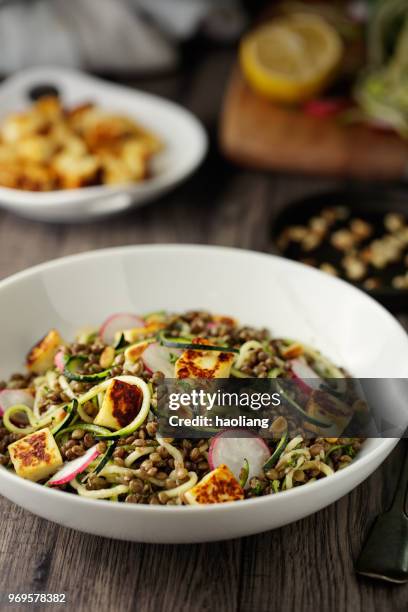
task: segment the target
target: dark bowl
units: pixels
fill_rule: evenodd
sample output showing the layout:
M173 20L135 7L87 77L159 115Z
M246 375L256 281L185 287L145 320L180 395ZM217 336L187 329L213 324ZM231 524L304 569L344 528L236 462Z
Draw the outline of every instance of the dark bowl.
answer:
M319 262L325 261L338 267L342 254L326 243L315 252L305 253L293 245L284 251L280 250L277 245L277 239L286 226L306 224L309 219L320 212L322 208L334 206L344 206L349 208L353 217L360 217L373 225L375 236L385 232L383 222L384 215L390 212L403 213L408 219L408 193L401 189L393 191L380 189L355 189L334 191L308 196L290 203L283 208L275 217L272 224L272 238L277 252L286 257L297 260L301 257L316 256ZM384 270L377 270L372 273L381 278L384 284L381 288L368 290L360 283L352 282L350 283L361 289L393 312L408 312L408 290L394 288L391 284L391 278L406 271L406 267L401 263L391 265Z

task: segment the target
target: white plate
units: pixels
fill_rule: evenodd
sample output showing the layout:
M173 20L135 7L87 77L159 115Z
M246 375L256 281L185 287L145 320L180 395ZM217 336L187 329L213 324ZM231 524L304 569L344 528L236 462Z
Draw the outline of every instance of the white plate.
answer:
M61 94L64 105L71 106L90 101L106 109L133 117L144 126L157 134L164 141L165 149L153 160L153 177L142 183L123 186L96 186L77 189L40 193L0 187L0 206L27 217L45 221L84 221L100 216L111 214L144 204L164 194L192 173L201 162L208 147L206 134L202 125L190 112L165 99L136 90L112 84L85 74L59 67L55 68L32 68L8 79L0 85L0 123L9 113L23 111L31 104L29 93L32 88L41 85L54 85Z
M20 368L27 349L53 325L68 339L83 325L99 323L111 313L130 310L141 313L164 308L175 311L203 307L219 313L236 316L244 323L271 328L274 334L289 336L312 344L358 377L408 377L408 336L395 319L375 301L349 284L306 266L277 257L226 248L197 246L144 246L104 250L61 259L18 274L0 283L0 336L2 340L0 359L1 378ZM136 541L172 543L209 541L243 536L278 527L306 516L332 503L360 483L384 460L396 443L395 439L373 439L366 442L362 451L351 465L330 477L285 492L256 499L209 506L180 507L148 506L90 500L51 489L23 480L4 468L0 468L0 492L21 506L41 516L66 526L94 534Z

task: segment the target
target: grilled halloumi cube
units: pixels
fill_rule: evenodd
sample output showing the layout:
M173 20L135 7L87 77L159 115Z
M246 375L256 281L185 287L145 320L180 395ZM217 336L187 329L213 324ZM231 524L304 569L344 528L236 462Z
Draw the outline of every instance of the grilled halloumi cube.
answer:
M244 499L244 492L241 486L231 471L225 464L222 464L201 479L202 480L191 489L184 494L184 498L187 503L191 505L222 503Z
M147 177L148 168L147 163L151 154L146 146L140 139L131 139L133 140L126 141L121 148L120 153L120 157L126 164L131 171L134 180L142 180Z
M50 160L56 149L56 144L51 141L51 139L46 136L40 135L30 135L19 140L16 144L16 151L21 158L28 161L36 163L45 163Z
M135 419L141 407L143 399L143 393L137 385L131 384L117 379L113 379L106 390L102 405L94 421L95 424L117 430L125 427Z
M71 158L76 157L82 157L87 154L87 150L83 142L78 137L70 136L63 141L62 147L63 153L69 155Z
M26 160L25 162L20 161L20 171L17 182L17 188L29 191L48 191L54 189L56 185L56 177L52 168L46 165Z
M210 350L208 351L188 349L182 353L175 365L176 378L229 378L234 357L232 353L227 353ZM191 342L194 344L211 344L207 339L201 338L196 338Z
M327 424L326 427L320 427L316 425L308 424L308 428L318 433L318 435L340 435L346 428L354 413L352 405L345 402L337 398L333 395L319 389L314 389L309 397L306 406L306 412L311 416Z
M150 323L146 326L128 329L123 331L124 337L126 341L131 344L140 341L145 338L156 335L159 331L165 327L165 324L159 321L154 322ZM118 333L115 339L117 340L120 336L122 332L118 332Z
M63 109L60 100L58 96L52 95L44 95L39 98L36 102L33 108L34 112L38 114L42 117L47 119L50 121L55 121L61 118L63 114Z
M108 155L101 155L101 164L103 176L103 180L105 184L124 184L132 182L132 169L121 159L119 159L109 153Z
M66 118L71 128L78 132L82 132L87 123L89 118L93 117L95 113L99 113L94 103L87 102L66 110Z
M57 471L63 462L59 449L52 434L48 428L44 428L26 436L8 446L11 460L15 470L18 475L26 479L37 481L45 479Z
M83 136L89 150L93 152L99 151L110 148L112 144L119 144L123 139L131 136L135 132L135 127L134 123L131 119L117 115L111 115L99 109L97 109L87 115L87 120L83 126Z
M18 159L16 150L15 146L11 146L4 144L3 145L0 140L0 160L1 168L5 164L14 163L18 163Z
M53 161L53 168L59 178L61 185L64 189L72 189L90 185L97 182L97 177L100 166L99 162L94 156L86 155L79 157L64 152L57 155Z
M145 349L149 346L150 342L148 341L142 341L131 345L127 347L124 353L125 358L125 362L131 363L135 363L142 355Z
M45 126L47 122L46 118L42 117L37 113L33 112L26 112L28 113L11 114L6 118L2 124L0 131L0 135L5 143L14 143L24 137L38 133Z
M20 184L21 170L20 164L18 160L2 161L1 149L0 152L0 185L10 188L18 188Z
M31 349L26 358L26 365L30 371L37 374L41 374L53 367L53 361L56 353L59 347L63 342L61 337L56 329L51 329L45 337L44 337Z

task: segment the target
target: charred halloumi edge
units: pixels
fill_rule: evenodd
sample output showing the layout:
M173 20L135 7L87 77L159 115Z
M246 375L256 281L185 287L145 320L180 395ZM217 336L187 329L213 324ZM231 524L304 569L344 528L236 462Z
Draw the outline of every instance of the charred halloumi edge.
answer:
M33 481L37 481L45 479L54 474L63 463L59 449L49 428L43 428L24 437L9 445L8 448L15 472L23 478Z
M175 367L176 378L229 378L234 359L234 355L231 353L220 352L211 350L207 351L203 350L187 349L182 354L176 362ZM206 338L196 338L195 341L201 344L211 344Z
M197 505L217 503L222 503L244 499L244 493L243 489L231 471L225 464L222 464L201 479L201 481L183 495L185 502L191 505Z
M147 340L143 340L139 342L132 344L125 349L124 353L125 359L125 363L129 363L133 364L141 357L144 351L154 339L149 339Z
M26 358L26 363L28 370L36 374L42 374L53 367L53 363L56 352L57 353L58 349L63 343L63 341L57 330L51 329L36 345L31 348Z
M117 398L114 397L113 392L118 381L127 385L138 387L142 394L142 399L139 411L138 416L144 420L143 414L147 415L150 405L150 393L145 381L135 376L127 375L118 376L109 381L105 388L103 382L100 386L105 392L101 407L94 420L94 424L109 428L114 430L118 430L128 426L133 419L126 425L120 423L114 414L117 406ZM128 408L129 412L133 409L133 405L129 404ZM126 411L121 413L125 415Z

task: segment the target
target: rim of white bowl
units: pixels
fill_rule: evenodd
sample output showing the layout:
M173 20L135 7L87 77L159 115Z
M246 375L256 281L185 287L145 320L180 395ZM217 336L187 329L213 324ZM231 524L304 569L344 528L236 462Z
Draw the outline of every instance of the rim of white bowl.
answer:
M373 458L384 452L391 451L396 442L396 438L388 438L383 440L365 455L358 458L343 470L337 471L332 475L316 481L307 486L301 486L284 491L280 491L278 495L268 495L249 499L206 505L185 505L177 506L145 505L118 503L113 505L111 501L90 499L58 490L23 479L4 467L0 465L0 481L3 477L10 482L18 482L29 491L40 492L48 499L64 499L68 494L71 501L79 505L109 508L121 512L141 512L146 511L160 513L177 513L182 512L207 513L234 508L273 503L273 500L286 498L294 500L311 491L317 494L319 490L327 486L328 482L343 481L348 479L366 465L370 463ZM360 293L371 303L371 307L375 308L391 322L395 324L396 329L400 332L406 333L398 321L382 306L372 298L360 290L339 278L331 277L320 271L295 261L289 260L277 255L253 251L241 248L193 244L173 244L160 244L132 245L99 249L62 257L28 268L0 281L0 295L3 288L21 281L26 277L63 265L67 265L79 259L91 259L112 254L125 254L132 251L151 251L202 250L234 255L243 255L264 260L272 258L289 268L299 268L307 270L309 274L324 275L327 283L342 283L348 291Z

